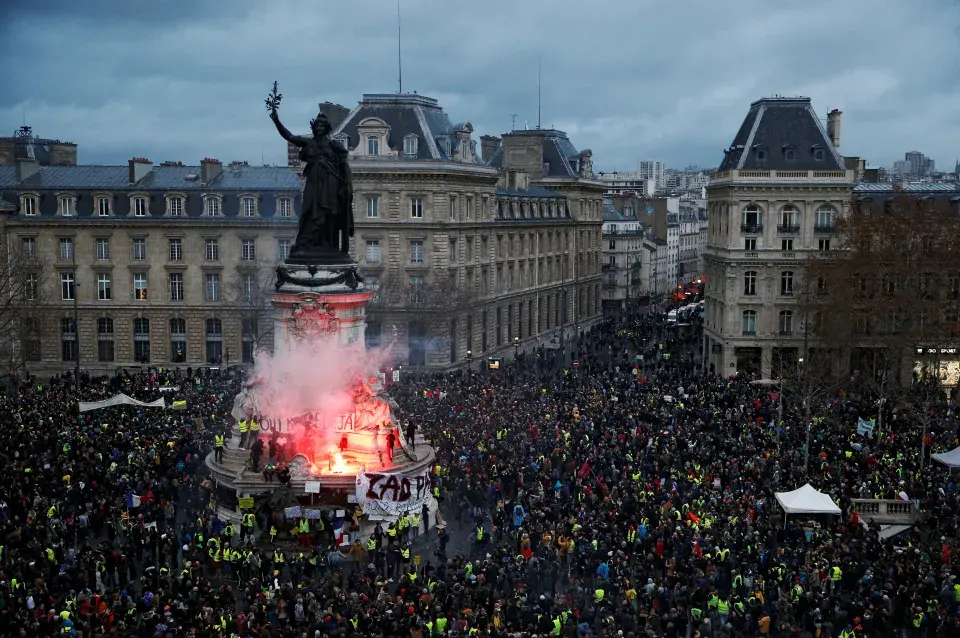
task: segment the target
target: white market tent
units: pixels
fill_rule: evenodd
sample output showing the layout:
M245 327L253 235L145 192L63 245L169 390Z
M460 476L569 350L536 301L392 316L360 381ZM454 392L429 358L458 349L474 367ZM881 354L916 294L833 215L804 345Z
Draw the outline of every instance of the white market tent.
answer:
M960 446L950 451L943 453L935 454L931 455L931 458L936 461L951 468L960 467Z
M799 489L789 492L781 492L775 493L776 498L786 514L832 514L837 515L841 514L841 510L828 495L820 492L808 483Z

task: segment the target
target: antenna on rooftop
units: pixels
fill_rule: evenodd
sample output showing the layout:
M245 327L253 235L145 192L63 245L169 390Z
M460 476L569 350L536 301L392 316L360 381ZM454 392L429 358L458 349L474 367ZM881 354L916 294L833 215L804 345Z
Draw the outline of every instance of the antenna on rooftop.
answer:
M398 82L399 88L398 93L402 93L402 60L401 37L401 23L400 0L397 0L397 15L398 37Z
M516 130L515 124L517 115L519 114L513 113L511 113L512 122L511 123L511 131Z
M541 127L541 58L538 54L538 65L537 90L538 108L537 113L538 117L537 122L537 129L539 130Z

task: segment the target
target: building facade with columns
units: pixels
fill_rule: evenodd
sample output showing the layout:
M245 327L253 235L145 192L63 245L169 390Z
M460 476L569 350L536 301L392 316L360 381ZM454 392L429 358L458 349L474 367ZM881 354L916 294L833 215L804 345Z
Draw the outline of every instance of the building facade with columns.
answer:
M766 378L777 377L777 366L798 360L805 346L803 262L812 251L830 250L835 219L848 211L855 177L840 154L840 111L831 111L825 130L807 98L764 98L753 103L717 172L712 175L708 187L708 238L703 260L707 283L705 291L704 360L723 377L744 372Z
M590 152L578 152L561 131L521 131L482 138L479 153L470 122L453 123L435 99L415 94L368 94L338 122L331 136L347 149L354 179L355 235L351 248L368 284L379 291L368 307L366 342L370 347L387 346L397 337L392 355L397 362L420 368L443 369L466 365L487 357L512 356L547 343L563 329L568 340L577 330L591 327L600 317L600 251L602 183L594 179Z
M13 370L24 365L29 372L43 374L73 368L79 358L81 368L105 372L115 368L146 364L194 366L209 364L252 363L255 350L270 328L264 292L271 285L274 264L287 255L297 232L296 212L300 197L299 179L285 167L256 166L205 159L197 166L167 163L158 166L143 158L131 159L127 166L41 165L36 159L20 158L11 166L0 166L0 200L10 203L2 217L2 235L7 253L37 278L23 288L27 307L21 310L17 361L2 361Z

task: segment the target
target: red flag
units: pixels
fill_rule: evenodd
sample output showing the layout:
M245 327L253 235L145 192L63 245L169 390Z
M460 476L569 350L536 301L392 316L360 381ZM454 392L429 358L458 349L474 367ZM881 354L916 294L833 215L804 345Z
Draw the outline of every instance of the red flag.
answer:
M580 469L578 473L578 477L582 479L587 477L591 471L591 467L588 461L584 461L584 462Z

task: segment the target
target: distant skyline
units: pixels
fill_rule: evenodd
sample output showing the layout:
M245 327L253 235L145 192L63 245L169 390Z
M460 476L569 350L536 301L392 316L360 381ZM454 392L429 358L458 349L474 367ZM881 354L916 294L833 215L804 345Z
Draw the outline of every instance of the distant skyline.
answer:
M565 130L578 149L592 148L596 171L634 170L639 159L662 159L672 168L718 166L753 100L776 94L809 96L822 119L831 108L842 109L841 153L865 158L869 165L889 167L911 149L935 159L938 169L952 170L958 154L960 91L955 62L960 52L960 3L946 0L847 0L841 3L816 0L795 6L750 0L722 3L694 0L680 4L638 0L604 0L588 5L570 0L534 0L455 4L438 0L400 0L404 89L437 98L453 121L471 121L476 136L508 132L515 113L517 129L538 124L537 67L541 61L540 125ZM365 93L397 92L397 3L393 0L357 0L346 2L232 0L228 5L210 0L135 2L128 0L6 0L0 8L0 64L6 87L0 95L0 135L8 135L25 122L40 136L77 142L81 163L119 164L134 156L196 164L203 157L284 165L287 151L268 121L262 101L276 78L284 97L281 114L289 128L304 131L325 99L352 108Z

